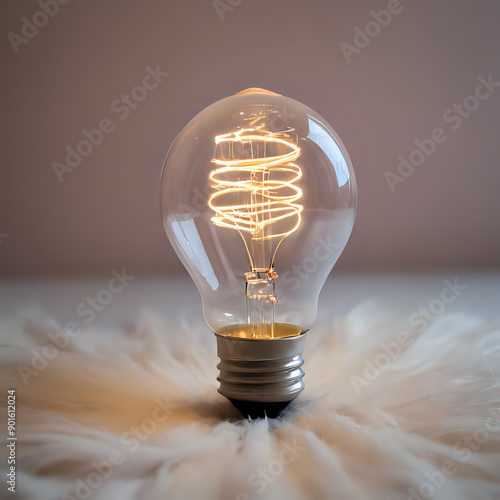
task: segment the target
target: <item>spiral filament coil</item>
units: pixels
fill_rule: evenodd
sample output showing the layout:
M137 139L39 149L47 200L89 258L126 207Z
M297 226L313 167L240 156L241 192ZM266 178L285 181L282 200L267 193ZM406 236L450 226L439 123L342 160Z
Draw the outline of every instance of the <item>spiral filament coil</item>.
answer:
M302 169L293 162L301 155L301 148L293 143L287 133L278 135L256 129L247 129L232 133L221 135L215 138L217 155L211 162L221 166L210 173L209 178L216 191L209 199L209 206L217 214L211 219L216 226L232 228L242 232L250 233L252 240L266 240L276 238L282 239L297 230L301 222L302 205L294 203L302 197L302 190L294 184L302 177ZM281 226L281 230L271 232L272 226L282 221L286 221L290 227ZM270 149L276 153L271 156L265 156Z
M302 170L294 161L300 156L301 150L288 133L274 134L259 127L216 136L215 140L216 148L212 162L219 166L208 175L215 191L207 202L216 215L211 219L215 225L237 230L242 237L249 258L251 271L245 273L248 316L248 323L255 326L255 336L273 336L274 326L274 304L278 302L275 292L275 279L278 275L274 270L274 262L277 250L283 239L298 229L301 223L302 205L296 203L302 196L302 191L296 184L302 177ZM274 250L271 244L273 240L278 242ZM245 239L245 234L250 236L250 242Z

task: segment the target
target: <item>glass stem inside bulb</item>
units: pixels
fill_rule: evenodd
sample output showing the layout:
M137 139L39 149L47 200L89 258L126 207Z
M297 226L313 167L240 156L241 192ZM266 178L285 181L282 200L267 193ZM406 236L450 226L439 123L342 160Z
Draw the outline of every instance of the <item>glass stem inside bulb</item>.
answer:
M259 171L252 171L250 175L253 188L251 198L250 219L254 228L251 243L251 265L252 271L247 278L246 290L248 322L253 329L253 335L257 338L274 337L274 312L277 299L275 295L275 282L268 277L269 263L271 259L270 254L272 252L271 239L269 238L271 209L268 187L270 175L269 170L264 167Z
M286 133L274 133L266 129L263 114L257 113L247 118L248 127L215 136L215 149L212 162L218 166L208 176L215 190L208 203L215 215L211 220L216 226L235 229L242 238L249 261L249 272L245 273L246 277L247 324L254 338L275 337L274 313L276 303L274 262L276 253L284 238L298 229L301 223L302 205L296 203L302 196L302 191L296 184L302 177L302 169L293 162L300 156L301 150L294 137Z
M253 328L253 336L257 338L274 337L274 310L277 299L275 295L275 283L267 279L256 278L247 280L246 289L248 320L249 325Z
M252 191L249 217L252 225L252 238L251 242L253 262L250 262L254 272L268 267L270 259L269 254L271 250L270 227L269 220L271 216L270 194L267 188L269 183L269 170L264 167L260 172L256 171L251 171L251 181Z

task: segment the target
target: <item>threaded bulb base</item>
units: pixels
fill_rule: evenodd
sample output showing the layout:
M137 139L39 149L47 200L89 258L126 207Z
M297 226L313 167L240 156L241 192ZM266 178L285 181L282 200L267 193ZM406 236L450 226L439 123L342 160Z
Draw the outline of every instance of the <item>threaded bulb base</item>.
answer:
M302 356L305 345L306 334L291 337L277 338L237 338L216 334L218 355L220 359L218 366L220 373L217 379L220 383L219 393L229 399L236 408L246 417L257 418L265 416L275 418L294 399L300 394L304 387L302 366L304 362Z

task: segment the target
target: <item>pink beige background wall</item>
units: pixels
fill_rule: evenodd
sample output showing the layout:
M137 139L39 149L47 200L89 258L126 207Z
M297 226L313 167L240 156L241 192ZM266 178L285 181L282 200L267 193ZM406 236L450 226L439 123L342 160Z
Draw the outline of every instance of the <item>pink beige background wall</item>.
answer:
M337 267L358 270L451 268L456 267L485 268L500 265L500 172L499 163L500 141L500 2L493 0L293 1L289 0L67 1L3 1L0 6L2 75L1 88L2 109L0 195L0 275L4 277L76 276L105 274L121 265L134 274L163 274L184 272L163 232L158 203L159 178L164 157L175 135L196 113L214 101L252 86L259 86L302 101L320 113L334 127L349 150L357 176L359 192L358 215L352 238ZM92 135L95 143L74 169L67 164L68 147L74 149L99 125L104 131Z

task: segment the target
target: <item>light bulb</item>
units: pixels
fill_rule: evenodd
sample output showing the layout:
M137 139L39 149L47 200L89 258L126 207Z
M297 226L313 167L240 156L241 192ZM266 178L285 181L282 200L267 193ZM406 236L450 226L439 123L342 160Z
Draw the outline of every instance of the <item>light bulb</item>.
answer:
M169 239L201 294L205 319L216 335L219 363L219 391L247 416L274 416L303 390L302 354L306 335L316 315L319 292L347 242L354 222L356 202L356 183L349 157L337 134L317 113L297 101L262 89L252 88L216 102L197 114L176 137L165 160L161 183L161 206L164 226Z

